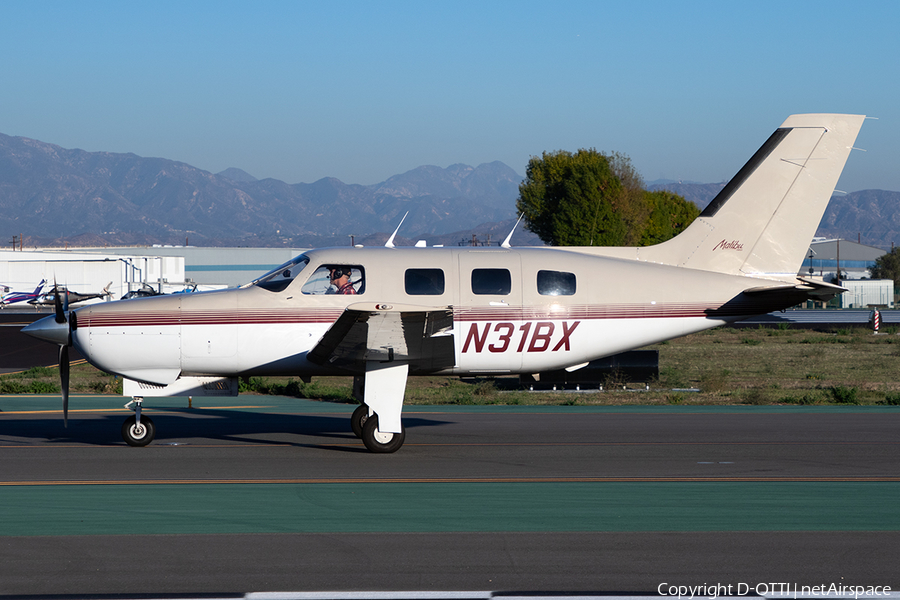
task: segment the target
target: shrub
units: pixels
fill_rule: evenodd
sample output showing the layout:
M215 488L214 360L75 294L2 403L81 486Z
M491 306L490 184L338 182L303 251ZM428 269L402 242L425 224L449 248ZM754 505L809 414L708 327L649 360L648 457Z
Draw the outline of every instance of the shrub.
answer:
M268 387L265 380L259 377L251 377L249 378L241 378L239 381L239 392L241 393L254 392L264 394L268 393Z
M834 402L840 404L859 404L857 397L858 391L856 387L851 388L840 386L834 386L829 389Z
M14 379L4 378L0 380L0 393L5 394L20 394L27 393L27 387L22 383Z
M485 380L477 383L472 393L476 396L485 397L490 397L496 394L497 391L494 380Z
M58 371L56 368L37 366L29 369L21 373L22 378L50 377L58 377Z
M895 406L900 405L900 392L890 393L890 392L886 394L885 400L879 404L893 405Z
M753 389L749 389L742 395L743 397L742 404L758 405L770 404L770 397L766 391L754 388Z
M40 394L56 394L60 393L60 386L54 383L40 380L33 380L27 387L27 393Z
M673 405L682 404L684 400L684 396L681 394L668 394L666 398L667 403Z
M786 396L780 399L779 403L787 404L810 405L819 403L820 397L812 392L798 396Z

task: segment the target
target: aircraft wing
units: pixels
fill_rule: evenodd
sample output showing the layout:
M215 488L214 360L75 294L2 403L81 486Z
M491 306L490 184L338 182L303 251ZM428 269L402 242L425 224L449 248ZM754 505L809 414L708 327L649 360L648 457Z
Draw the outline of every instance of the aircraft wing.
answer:
M399 361L409 364L411 371L432 372L451 367L455 365L453 327L453 313L451 307L427 307L412 305L373 303L358 303L348 306L308 355L310 362L356 371L365 371L365 363L370 361L385 362Z

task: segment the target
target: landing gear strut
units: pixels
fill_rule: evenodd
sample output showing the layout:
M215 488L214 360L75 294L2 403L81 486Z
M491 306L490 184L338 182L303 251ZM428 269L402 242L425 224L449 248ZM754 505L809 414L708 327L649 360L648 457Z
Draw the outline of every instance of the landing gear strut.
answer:
M400 363L376 361L367 361L365 375L354 377L354 397L363 403L354 412L351 418L351 427L356 435L360 437L368 450L374 453L394 453L402 446L405 439L405 430L401 422L401 412L409 366L407 363Z
M155 426L153 422L148 416L141 417L142 397L137 397L124 406L129 409L133 403L135 413L136 414L126 419L122 427L122 434L123 438L128 445L135 447L142 447L148 445L155 437Z

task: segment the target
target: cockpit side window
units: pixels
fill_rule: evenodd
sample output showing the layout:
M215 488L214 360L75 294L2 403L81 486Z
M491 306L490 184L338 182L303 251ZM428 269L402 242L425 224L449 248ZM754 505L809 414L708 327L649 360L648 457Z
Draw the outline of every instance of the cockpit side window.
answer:
M313 295L327 294L336 295L362 295L365 290L365 277L364 268L360 265L329 264L320 266L303 285L301 289L302 294Z
M252 284L272 292L280 292L287 288L294 279L309 263L309 258L305 255L300 255L287 262L252 282Z
M481 268L472 270L471 279L472 292L477 295L508 295L511 291L511 276L510 271L506 269L486 268Z
M540 270L537 274L537 288L540 295L558 296L563 295L574 295L576 290L576 278L575 274L568 272L564 272L544 270Z

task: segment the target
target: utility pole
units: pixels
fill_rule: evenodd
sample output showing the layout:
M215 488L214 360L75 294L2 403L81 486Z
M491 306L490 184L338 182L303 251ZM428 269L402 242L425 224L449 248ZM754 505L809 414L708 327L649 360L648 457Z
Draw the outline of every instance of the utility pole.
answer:
M17 250L16 249L16 247L19 243L19 240L17 236L13 235L12 241L11 242L13 251Z
M836 285L840 285L841 281L840 262L840 239L836 239L836 261L837 265L836 274Z

